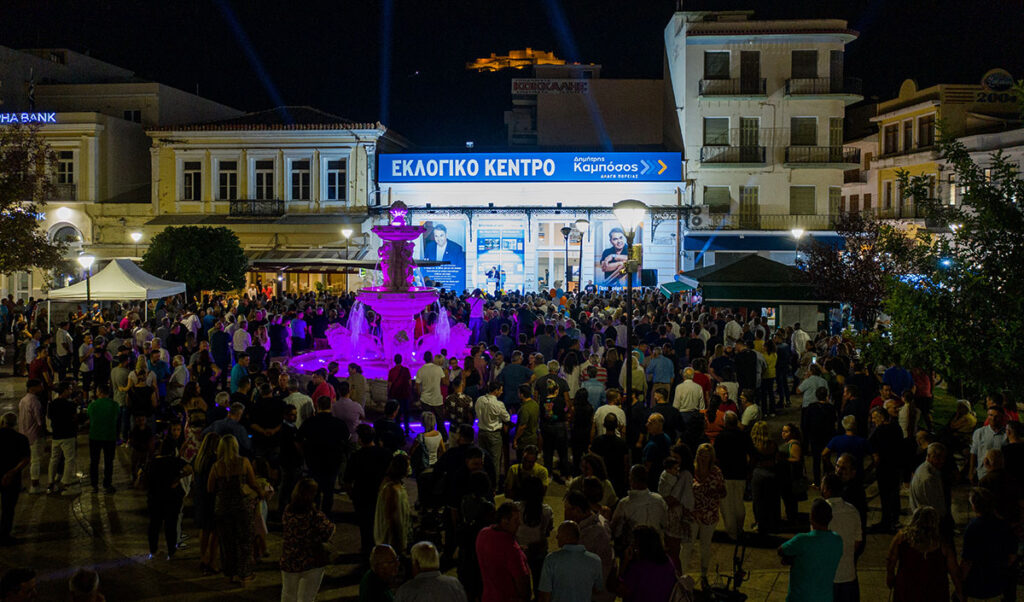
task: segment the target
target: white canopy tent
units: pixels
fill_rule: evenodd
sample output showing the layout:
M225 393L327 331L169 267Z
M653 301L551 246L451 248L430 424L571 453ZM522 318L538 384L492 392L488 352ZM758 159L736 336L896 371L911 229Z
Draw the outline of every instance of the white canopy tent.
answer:
M130 259L113 259L104 269L91 277L89 283L82 281L70 286L50 291L47 299L49 312L49 302L54 301L62 302L101 301L142 300L157 299L185 293L187 288L184 283L169 281L154 276L144 271Z

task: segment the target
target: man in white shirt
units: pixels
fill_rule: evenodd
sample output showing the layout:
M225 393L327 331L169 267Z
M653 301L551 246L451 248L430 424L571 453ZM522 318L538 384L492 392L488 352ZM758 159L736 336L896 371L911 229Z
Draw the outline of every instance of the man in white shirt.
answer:
M58 374L61 380L65 378L67 371L71 365L71 360L74 346L73 339L68 329L69 324L66 321L61 323L56 334L55 340Z
M683 372L683 382L676 386L673 402L673 406L682 413L696 411L700 410L705 408L704 393L703 388L693 380L695 372L693 368L687 367Z
M141 350L145 347L145 343L151 340L153 337L152 333L142 324L138 323L133 332L134 343L137 349Z
M501 474L500 470L502 457L502 432L505 425L511 422L509 414L503 402L499 400L503 394L503 388L500 380L489 384L488 393L478 398L474 408L478 422L478 443L490 456L494 470L494 474Z
M295 406L297 413L295 424L296 428L302 427L302 422L315 414L313 402L309 396L300 392L298 382L292 377L288 383L288 387L289 395L283 399L285 404Z
M616 544L616 549L623 550L630 545L633 528L639 526L650 526L659 532L663 532L667 515L667 504L659 494L651 492L648 488L648 471L643 465L635 465L630 470L629 479L630 487L628 495L621 500L616 507L611 522L611 528Z
M802 355L807 349L807 344L810 340L810 335L801 329L800 323L794 323L794 331L792 335L792 352L798 357Z
M729 321L725 324L724 331L725 347L733 346L742 336L743 332L742 328L735 318L735 316L730 316Z
M232 335L232 345L236 355L242 352L246 352L252 344L252 339L247 329L247 321L241 320Z
M856 559L863 550L864 540L859 512L853 505L842 499L843 480L837 473L829 473L824 476L821 483L821 495L832 508L833 517L827 528L841 536L843 543L843 552L834 577L834 600L842 602L859 600L859 584L857 578Z
M437 426L443 437L447 438L447 433L444 424L443 405L444 399L442 394L441 387L446 377L444 370L435 360L443 358L435 358L430 351L425 351L423 357L425 363L417 371L414 379L416 388L420 397L421 409L433 412L437 421Z
M618 391L613 389L606 392L606 404L601 406L595 411L594 415L591 440L603 435L606 433L605 425L605 418L610 414L617 416L619 428L616 433L620 437L624 437L624 432L626 421L625 413L621 406L622 397Z
M944 521L948 512L946 505L941 470L946 458L946 448L942 443L935 442L928 445L926 459L915 471L910 484L909 499L911 513L921 506L930 506L934 508L939 516L940 522Z
M762 420L762 413L760 408L756 402L756 398L751 395L741 395L742 412L740 420L742 429L749 432L750 428L757 422Z

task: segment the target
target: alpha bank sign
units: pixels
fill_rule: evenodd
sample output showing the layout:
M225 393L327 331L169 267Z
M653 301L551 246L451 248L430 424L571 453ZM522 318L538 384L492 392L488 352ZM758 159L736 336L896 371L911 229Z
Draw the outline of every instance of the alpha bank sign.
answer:
M0 112L0 125L12 124L47 123L57 123L56 112L10 112L4 113Z
M509 153L475 154L454 153L438 154L383 154L379 156L379 181L385 183L508 182L595 182L618 181L675 182L682 180L681 153L632 153L624 152L564 153Z

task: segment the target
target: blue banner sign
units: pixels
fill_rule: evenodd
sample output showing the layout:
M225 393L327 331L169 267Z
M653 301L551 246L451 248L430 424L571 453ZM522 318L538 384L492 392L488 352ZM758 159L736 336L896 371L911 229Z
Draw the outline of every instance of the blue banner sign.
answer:
M425 182L433 183L448 182L589 182L612 181L649 181L677 182L682 180L681 153L586 152L582 153L509 153L475 154L448 153L444 154L383 154L379 156L379 181L388 183Z

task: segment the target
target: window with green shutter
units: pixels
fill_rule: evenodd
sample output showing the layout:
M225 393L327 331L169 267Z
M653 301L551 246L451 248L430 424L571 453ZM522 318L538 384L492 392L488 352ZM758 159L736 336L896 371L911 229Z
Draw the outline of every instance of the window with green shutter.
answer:
M790 186L790 215L815 215L815 186Z
M710 214L727 214L731 212L731 207L732 201L729 186L706 186L704 189L704 204L708 205Z

